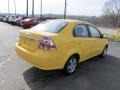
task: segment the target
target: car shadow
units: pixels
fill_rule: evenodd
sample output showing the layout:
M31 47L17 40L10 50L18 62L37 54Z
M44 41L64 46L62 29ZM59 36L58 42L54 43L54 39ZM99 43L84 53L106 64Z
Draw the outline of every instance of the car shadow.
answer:
M119 87L118 82L120 83L120 78L119 80L120 72L120 58L117 58L113 56L108 55L108 56L102 59L98 57L93 58L79 64L77 69L75 73L72 75L67 76L63 74L60 70L50 71L45 71L35 68L36 67L31 68L23 73L24 78L26 82L31 89L32 90L81 90L79 89L84 90L114 90L114 89ZM117 88L116 90L118 90Z

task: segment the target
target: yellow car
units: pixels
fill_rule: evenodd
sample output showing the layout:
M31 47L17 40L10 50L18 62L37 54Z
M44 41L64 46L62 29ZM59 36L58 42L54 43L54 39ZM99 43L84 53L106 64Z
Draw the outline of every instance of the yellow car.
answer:
M21 30L19 33L19 37L18 41L16 45L16 49L17 55L24 59L26 61L30 63L34 66L41 69L45 70L49 70L62 69L68 74L72 74L75 71L78 64L79 63L84 61L95 56L99 55L103 57L107 54L108 42L108 40L103 38L103 36L97 28L93 25L89 23L77 20L71 20L57 19L55 20L51 20L45 21L30 29L26 30Z

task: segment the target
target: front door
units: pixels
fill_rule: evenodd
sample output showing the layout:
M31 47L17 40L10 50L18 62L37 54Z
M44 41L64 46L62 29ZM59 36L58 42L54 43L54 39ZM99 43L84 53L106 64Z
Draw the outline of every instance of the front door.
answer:
M88 28L91 34L91 42L93 45L92 44L93 47L91 55L94 56L95 56L101 53L102 48L103 50L102 41L104 40L102 40L100 31L95 27L91 25L88 25Z

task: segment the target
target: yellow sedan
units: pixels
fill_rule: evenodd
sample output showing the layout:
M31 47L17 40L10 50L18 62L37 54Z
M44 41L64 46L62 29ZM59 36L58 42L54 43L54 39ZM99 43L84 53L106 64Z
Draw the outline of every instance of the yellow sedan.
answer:
M107 53L108 45L108 40L103 38L103 36L99 30L93 25L89 23L81 21L75 20L71 20L57 19L55 20L51 20L45 21L30 29L26 30L21 30L19 33L19 38L17 43L16 44L16 49L17 55L24 59L26 61L30 63L38 68L45 70L49 70L62 69L68 74L72 74L76 70L78 63L82 62L88 59L98 55L102 57L105 57Z

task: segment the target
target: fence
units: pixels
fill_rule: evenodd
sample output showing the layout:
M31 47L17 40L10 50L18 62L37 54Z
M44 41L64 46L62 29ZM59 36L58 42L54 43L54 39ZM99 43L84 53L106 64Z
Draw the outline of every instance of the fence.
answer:
M101 32L110 40L115 41L120 41L120 29L110 29L104 28L100 28Z

